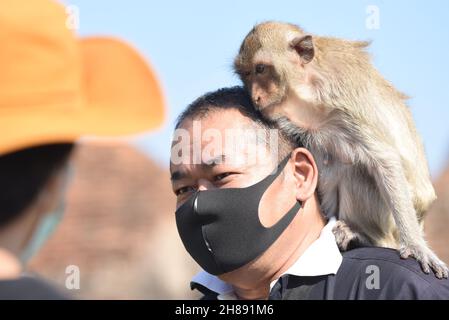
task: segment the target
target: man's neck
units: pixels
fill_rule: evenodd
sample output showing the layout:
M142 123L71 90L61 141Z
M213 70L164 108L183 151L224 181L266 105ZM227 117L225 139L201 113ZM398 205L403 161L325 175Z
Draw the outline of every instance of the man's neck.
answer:
M292 266L296 263L296 262L302 255L310 246L314 241L318 239L322 230L325 224L323 219L320 224L318 222L311 227L309 232L305 235L304 239L300 242L296 248L281 267L273 276L270 280L270 282L277 280L281 276Z
M289 256L282 260L283 262L278 267L276 272L271 272L271 276L267 275L267 271L260 270L259 274L255 269L252 278L247 280L255 286L250 287L240 287L233 284L234 292L239 299L247 300L268 299L270 291L270 284L277 279L296 263L296 262L315 240L319 238L321 232L326 223L324 219L321 215L317 220L310 224L310 227L303 237L296 242L296 247L294 247ZM258 279L260 281L255 281L254 279Z

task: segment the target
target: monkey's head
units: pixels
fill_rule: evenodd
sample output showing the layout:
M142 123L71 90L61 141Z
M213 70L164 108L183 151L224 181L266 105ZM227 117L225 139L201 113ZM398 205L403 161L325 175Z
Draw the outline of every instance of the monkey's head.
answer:
M290 84L299 84L307 81L306 66L314 58L314 49L312 36L305 34L298 26L286 23L270 22L265 22L255 26L248 34L241 45L239 52L234 62L234 69L251 95L253 102L258 109L262 109L281 104L285 99L289 91Z

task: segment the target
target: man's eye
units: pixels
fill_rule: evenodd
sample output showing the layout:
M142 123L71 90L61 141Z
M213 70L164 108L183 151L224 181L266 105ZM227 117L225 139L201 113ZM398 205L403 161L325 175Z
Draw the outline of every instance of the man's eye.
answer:
M228 172L214 176L214 180L216 181L220 181L227 177L228 176L232 174L231 172Z
M184 194L188 192L194 191L194 188L189 186L185 187L183 187L176 190L175 193L178 196Z
M243 73L244 78L245 77L249 77L251 75L251 71L246 71L244 72Z
M265 69L265 65L263 64L257 64L255 68L255 70L256 74L260 74L264 73Z

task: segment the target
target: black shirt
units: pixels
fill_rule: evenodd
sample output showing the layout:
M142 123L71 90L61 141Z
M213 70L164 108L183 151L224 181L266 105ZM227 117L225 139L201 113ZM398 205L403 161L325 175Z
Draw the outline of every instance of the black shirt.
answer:
M0 280L0 300L64 300L69 298L64 295L59 291L49 284L41 279L28 276L25 276L18 279L10 280Z
M305 277L286 274L279 278L271 290L269 299L278 300L310 300L333 299L340 300L379 299L383 300L404 299L410 300L415 299L449 299L449 279L437 279L433 273L425 274L416 260L412 258L402 260L396 250L376 247L366 247L351 250L343 253L342 264L335 275L329 275ZM192 283L192 288L196 288L204 294L203 299L216 299L218 294L198 284Z

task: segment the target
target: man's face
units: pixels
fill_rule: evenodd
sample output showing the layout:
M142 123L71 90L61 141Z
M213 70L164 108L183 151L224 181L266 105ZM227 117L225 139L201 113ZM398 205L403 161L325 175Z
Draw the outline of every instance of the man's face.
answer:
M278 140L270 140L269 134L254 124L252 120L244 116L237 109L229 109L225 110L214 110L200 120L194 120L186 119L178 129L185 130L184 141L174 140L172 146L172 160L170 165L172 188L177 197L177 208L198 190L209 190L219 188L243 188L255 184L273 172L278 162L277 148L269 147L266 142ZM286 174L292 170L287 166L283 173L275 181L265 193L261 201L259 216L261 223L267 227L276 223L284 212L290 209L295 202L295 188L293 175ZM242 142L242 132L247 132L249 138ZM195 163L195 152L202 155ZM181 163L174 161L175 157L184 159ZM178 144L184 144L184 148L173 148ZM277 132L270 132L270 134L277 134ZM266 134L265 139L260 136ZM250 131L256 134L251 136Z
M234 109L219 109L211 112L200 120L185 120L180 126L182 135L176 133L172 146L172 155L170 167L173 192L177 195L177 209L198 190L208 190L220 188L243 188L255 184L272 173L281 160L277 153L279 139L267 140L276 142L267 144L266 139L261 143L256 139L249 139L245 143L229 148L221 148L230 140L238 140L242 135L242 130L247 129L257 130L257 124ZM238 269L219 275L220 279L241 289L248 290L273 280L278 272L295 256L299 255L307 248L308 242L324 226L315 193L317 182L317 168L310 153L305 148L297 148L291 152L289 160L283 170L264 192L258 207L258 217L262 225L268 228L274 225L300 200L303 204L296 216L274 243L261 255ZM210 144L213 139L220 142L211 149ZM212 159L223 160L213 164ZM248 244L242 243L242 251ZM277 131L271 133L277 135Z

